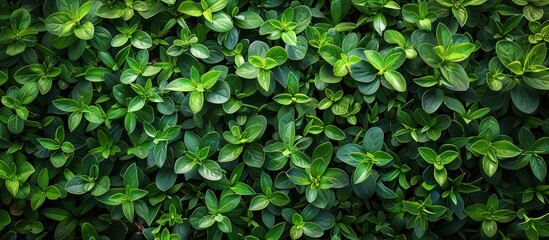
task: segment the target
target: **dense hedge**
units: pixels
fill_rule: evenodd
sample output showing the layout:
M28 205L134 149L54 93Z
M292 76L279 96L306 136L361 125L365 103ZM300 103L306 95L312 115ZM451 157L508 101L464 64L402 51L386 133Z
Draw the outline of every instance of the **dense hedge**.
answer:
M301 239L511 239L536 239L549 237L549 189L546 158L549 153L549 75L546 44L549 40L548 0L438 0L422 1L376 0L200 0L26 0L14 1L0 0L0 218L0 240L11 239Z

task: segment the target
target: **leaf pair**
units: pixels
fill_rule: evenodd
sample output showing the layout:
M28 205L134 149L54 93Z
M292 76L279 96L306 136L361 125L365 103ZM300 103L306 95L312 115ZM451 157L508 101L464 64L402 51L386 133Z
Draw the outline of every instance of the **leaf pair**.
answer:
M339 149L336 156L342 161L352 166L356 167L352 177L354 184L358 184L366 180L370 175L374 166L383 167L389 164L393 159L393 157L387 153L381 150L383 145L384 133L379 127L371 127L365 134L362 146L357 144L346 144Z
M86 17L92 8L93 2L86 2L75 11L62 11L54 13L48 16L45 21L45 27L47 31L58 36L63 37L74 35L82 40L91 40L94 36L94 24L90 21L86 20L82 21L83 18Z
M218 81L221 75L220 71L213 70L200 75L199 71L194 67L192 67L190 73L190 79L186 78L178 78L169 83L165 88L166 90L182 92L190 92L189 97L189 107L193 113L198 113L203 108L205 98L209 102L216 104L221 104L228 101L230 90L228 84L223 81Z

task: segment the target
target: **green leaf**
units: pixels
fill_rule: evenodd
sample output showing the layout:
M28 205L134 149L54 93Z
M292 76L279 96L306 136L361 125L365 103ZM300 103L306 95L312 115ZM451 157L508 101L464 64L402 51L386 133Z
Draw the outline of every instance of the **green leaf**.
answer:
M523 79L526 84L531 87L535 89L544 90L549 90L549 70L544 70L546 71L536 72L529 72L525 73Z
M214 192L208 189L205 195L205 200L206 206L210 212L216 212L219 208L218 201L216 196Z
M114 47L120 47L127 43L129 39L128 36L120 34L114 36L111 41L111 46Z
M233 18L235 18L235 26L242 29L254 29L258 28L263 24L263 20L260 15L254 12L250 11L244 11L246 12L241 12Z
M214 181L218 181L222 178L223 174L221 167L215 162L211 160L204 160L202 164L202 165L199 166L198 171L201 176L208 180Z
M82 113L80 112L73 112L69 117L68 125L71 132L75 130L76 128L80 124L82 117Z
M30 203L31 207L31 208L34 212L35 211L45 202L46 198L45 192L39 192L35 194L31 197Z
M454 17L455 17L459 24L459 25L463 27L466 23L468 18L468 14L466 9L463 5L461 6L452 8L452 13Z
M488 149L490 148L490 144L488 141L484 140L478 140L470 146L470 149L475 152L483 155L487 155L488 153Z
M437 182L440 186L443 186L447 178L447 172L445 168L440 169L442 170L435 169L434 172L434 177Z
M77 17L76 19L80 21L82 19L91 11L93 2L85 2L79 7L78 8L76 12L77 13Z
M435 46L433 44L424 42L419 45L418 51L420 55L420 56L430 67L435 68L440 68L442 61L441 57L434 51Z
M89 240L92 239L99 240L100 238L92 224L86 222L82 224L81 233L82 231L82 237Z
M366 131L364 138L363 146L365 151L372 153L381 150L383 146L384 138L384 134L382 129L378 127L372 127Z
M531 88L521 86L517 86L511 90L511 98L514 105L522 112L530 114L534 112L538 109L540 98L539 94Z
M162 168L156 175L155 180L156 178L156 186L162 191L167 191L175 184L177 177L173 170L166 168Z
M268 198L264 195L258 195L252 199L249 206L249 211L256 211L261 210L265 208L269 205L270 202Z
M353 174L353 182L354 184L358 184L366 180L369 176L372 170L373 165L370 163L360 163L355 170Z
M452 34L446 25L442 23L439 23L437 26L436 32L436 36L438 44L442 46L443 46L444 49L448 49L452 43Z
M0 71L0 85L3 85L8 79L8 77L6 73L2 71ZM17 82L17 77L16 80Z
M324 173L322 176L322 180L329 181L333 186L331 187L336 188L341 188L347 186L349 182L349 177L346 172L341 169L335 168L328 168Z
M25 51L26 47L26 46L25 42L21 41L19 41L11 44L6 48L5 53L10 56L15 56Z
M153 43L152 39L149 34L143 31L138 31L134 33L131 38L131 45L139 49L147 49L151 47L152 47Z
M319 52L323 59L331 65L334 66L336 63L340 58L343 53L343 50L339 47L335 45L330 44L326 44L321 47L320 46Z
M289 202L290 204L290 199L287 194L280 192L273 192L270 197L270 200L273 205L281 207L287 205Z
M216 71L209 71L201 76L200 79L200 83L202 83L204 88L207 89L209 89L213 87L219 78L220 74L220 72Z
M167 90L173 91L186 92L193 91L195 88L192 84L190 80L185 78L177 78L170 82L165 88Z
M299 185L303 185L303 186L311 184L310 177L309 179L309 174L303 170L298 168L292 168L285 174L287 174L291 182L292 181L294 184Z
M79 195L83 194L87 192L88 191L84 189L84 185L88 183L89 182L87 182L79 176L75 176L66 183L65 188L66 191L72 194Z
M89 40L93 39L94 35L94 26L92 22L88 21L84 22L86 23L82 23L74 28L74 32L77 38L84 40Z
M441 67L441 72L444 77L446 81L444 83L445 87L451 90L456 91L466 91L469 87L469 79L467 74L461 65L454 63L447 63Z
M56 151L54 150L60 149L61 146L60 145L56 140L45 138L38 138L37 141L45 148L49 150Z
M499 141L492 143L492 147L496 150L495 152L497 157L500 158L509 158L517 156L523 151L510 142L503 140L504 141Z
M84 114L85 119L92 123L102 123L103 121L102 112L98 107L94 106L89 106L88 109L89 111Z
M297 239L301 238L301 237L303 234L303 229L301 228L296 227L298 226L293 226L290 230L290 237L293 239Z
M67 210L60 208L45 208L41 210L41 213L48 218L52 220L60 222L71 218L72 216L71 212L70 212Z
M203 10L199 4L192 1L185 1L181 3L178 8L178 11L190 16L197 17L203 16L202 15Z
M273 100L282 105L288 105L292 104L293 100L292 101L293 96L288 93L281 93L283 94L279 94L273 97Z
M373 21L374 28L379 35L382 35L387 26L387 21L385 17L382 13L378 13L374 16Z
M221 32L221 33L230 31L234 27L230 16L227 14L223 12L217 12L212 14L212 21L205 21L205 25L212 30L216 32Z
M257 77L258 78L258 82L260 86L264 91L268 91L270 87L271 83L271 73L270 71L261 69L262 70L259 70Z
M126 170L124 174L124 185L125 187L128 186L132 189L136 189L139 188L139 179L137 165L134 163L132 163Z
M337 127L333 125L326 125L324 130L327 137L334 140L339 141L345 139L346 135L345 134L342 130Z
M136 96L138 97L133 98L128 105L127 113L128 112L135 112L140 110L145 106L146 102L144 98L140 96Z
M490 177L494 175L497 170L498 166L498 164L497 160L495 161L491 160L489 157L485 156L482 159L482 166L485 173Z
M365 50L364 53L366 57L372 66L374 66L376 69L381 71L382 70L385 68L384 61L383 57L377 52L372 50Z
M123 9L118 8L111 6L113 5L106 4L102 4L102 5L98 7L96 12L97 16L102 17L100 18L114 19L121 18L124 13Z
M285 43L291 46L296 46L297 44L297 37L294 31L286 31L288 32L283 32L281 33L281 37L284 42Z
M547 172L547 165L545 161L542 157L538 156L534 157L530 160L530 166L533 173L536 178L541 181L546 178Z
M232 231L232 226L231 222L228 217L224 216L223 217L222 221L218 222L218 226L219 230L220 230L225 233L231 233Z
M78 225L78 221L75 219L69 218L71 219L66 219L62 221L56 226L55 231L54 238L57 239L64 239L70 235L74 231Z
M45 168L41 170L38 176L37 182L39 187L44 189L45 188L49 185L49 179L48 170Z
M10 23L14 29L19 30L23 30L27 28L31 23L31 16L28 10L24 8L19 8L12 12L9 18Z
M19 191L20 185L18 180L12 179L6 179L4 184L5 184L6 189L10 192L12 196L16 196Z
M441 154L440 155L441 160L443 164L448 164L455 160L459 155L459 153L455 151L451 150L446 150L448 151L445 151Z
M418 149L419 153L423 159L427 162L431 164L434 164L436 161L438 156L436 152L433 150L427 147L419 147Z
M362 152L362 148L360 145L354 144L346 144L339 149L337 153L337 157L342 161L350 165L355 167L359 165L360 162L356 160L355 159L352 155L356 153Z
M47 17L45 23L45 27L47 31L58 36L67 36L71 35L73 30L76 25L76 21L66 12L57 12L52 14Z
M317 238L321 237L323 235L324 231L322 228L322 226L316 223L312 222L305 222L302 227L303 231L303 234L310 237Z
M527 4L529 5L524 6L523 10L523 14L527 20L528 19L530 21L535 21L539 20L543 17L544 13L543 9L531 4Z
M110 180L108 176L102 176L100 177L99 177L95 184L94 188L92 189L91 194L94 196L100 196L107 192L109 190L110 186Z
M288 58L288 53L282 47L277 46L270 48L267 52L264 58L271 58L275 60L277 64L277 65L281 65L285 63Z
M333 71L335 76L338 77L342 77L347 75L348 73L349 72L345 62L342 60L338 60L334 66Z
M205 45L201 44L194 44L190 49L191 54L197 58L202 59L206 59L210 57L210 52L208 48Z
M232 189L236 194L246 196L255 194L255 191L248 185L244 183L238 182L233 186L231 187L231 191Z
M205 93L205 98L208 102L216 104L222 104L227 102L230 98L230 91L231 91L229 86L226 82L222 81L217 81L215 85Z
M0 230L2 230L11 223L11 218L9 214L6 210L2 209L0 211Z
M484 220L482 223L482 229L486 236L491 237L495 236L497 232L497 225L496 221L492 220Z
M247 62L246 62L237 68L236 73L239 76L248 79L253 79L257 77L258 77L258 75L259 69L255 67L251 64Z
M495 48L499 60L506 66L510 64L512 62L517 61L521 62L522 61L524 57L524 53L522 49L517 43L505 40L501 40L503 41L498 41Z
M198 113L202 109L204 102L204 95L202 92L196 91L192 91L190 95L189 96L189 106L193 113Z
M475 48L475 45L471 43L460 43L452 46L448 54L445 59L448 61L453 62L458 62L463 61L468 58Z
M73 144L69 142L63 142L63 144L61 146L61 150L65 153L73 153L75 150Z
M75 100L63 98L64 99L58 99L53 101L53 105L60 110L66 112L74 112L78 110L78 104Z
M132 200L134 200L134 201L142 198L148 194L148 191L140 189L132 189L131 192L130 197L131 195Z
M396 91L401 92L405 92L407 88L406 87L406 81L400 72L398 72L394 70L387 70L383 75L384 77Z
M268 240L273 240L280 239L284 231L286 223L284 222L280 222L282 223L279 223L270 228L265 235L265 239Z
M297 23L297 27L293 30L298 34L303 31L310 25L312 17L312 12L308 6L304 5L300 5L293 8L294 10L294 17L292 22L293 22Z
M219 162L227 162L232 161L238 158L241 154L244 149L243 145L239 145L228 143L230 144L225 145L220 151L219 156Z
M307 53L308 49L309 46L306 38L302 36L297 36L297 41L295 46L288 45L287 44L285 48L288 54L288 58L292 60L300 60L305 58Z
M426 113L430 114L435 112L441 105L444 100L444 93L441 89L435 88L427 90L423 95L422 98L422 107L425 111Z
M192 159L186 156L181 156L175 161L174 168L175 173L179 174L183 174L189 172L194 168L195 164Z
M526 56L524 65L526 68L530 68L533 66L538 65L542 65L546 58L547 53L547 49L545 43L541 43L536 45L530 50Z
M395 30L386 30L383 35L385 41L388 43L396 44L402 47L405 46L406 42L406 40L403 35L399 32Z
M131 222L133 222L134 216L135 216L134 212L135 212L134 206L134 202L128 201L129 202L124 202L122 203L122 207L123 213L126 218L127 219Z

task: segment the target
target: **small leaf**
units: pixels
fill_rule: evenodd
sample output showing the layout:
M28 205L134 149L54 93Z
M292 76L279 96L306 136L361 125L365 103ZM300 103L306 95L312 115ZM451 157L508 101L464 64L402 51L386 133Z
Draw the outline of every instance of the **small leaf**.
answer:
M385 16L381 13L377 13L374 17L373 22L374 28L379 35L382 35L387 25L387 22Z
M495 235L497 232L497 225L496 221L492 220L484 220L482 223L482 229L486 236L491 237L495 236Z
M319 50L319 52L323 59L329 63L330 65L334 66L339 59L343 51L342 49L335 45L328 44L324 44Z
M258 195L252 199L249 206L249 211L256 211L261 210L267 207L269 204L270 203L268 198L264 195Z
M399 92L405 92L407 88L406 85L406 81L402 75L402 74L394 70L389 70L384 73L384 75L383 75L388 82L389 82L394 89Z
M342 130L337 127L333 125L329 125L325 126L325 135L331 139L338 141L345 139L346 135L345 134Z

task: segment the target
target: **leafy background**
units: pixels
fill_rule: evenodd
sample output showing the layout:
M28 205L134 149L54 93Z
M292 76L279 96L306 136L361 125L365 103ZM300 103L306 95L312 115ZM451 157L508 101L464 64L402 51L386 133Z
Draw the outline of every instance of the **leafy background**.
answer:
M1 0L0 5L0 207L0 239L301 239L433 239L447 237L458 239L537 239L549 237L547 158L549 151L549 132L547 46L549 28L547 0L440 0L420 1L366 0L295 1L273 0L201 0L90 1L86 0Z

